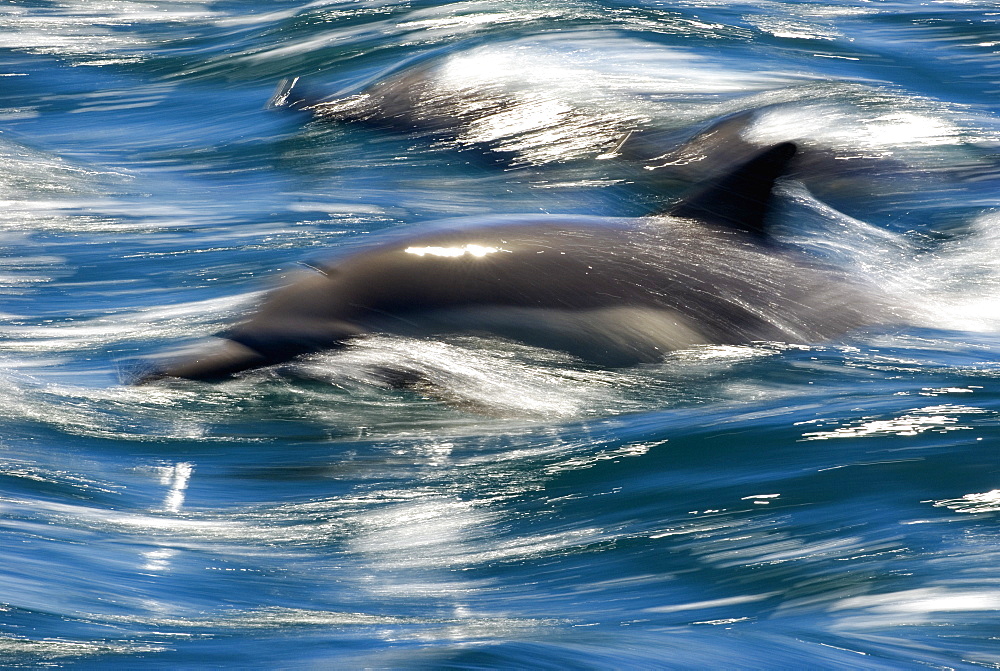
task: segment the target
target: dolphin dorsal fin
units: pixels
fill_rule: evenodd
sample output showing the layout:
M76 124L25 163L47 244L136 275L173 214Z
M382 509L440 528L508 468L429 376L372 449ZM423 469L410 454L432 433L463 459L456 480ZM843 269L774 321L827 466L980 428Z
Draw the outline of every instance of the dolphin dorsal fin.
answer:
M697 219L719 228L739 231L761 240L766 238L765 220L769 211L774 183L785 171L788 163L797 151L796 144L785 142L773 146L761 152L735 169L688 195L668 210L667 214L678 217Z

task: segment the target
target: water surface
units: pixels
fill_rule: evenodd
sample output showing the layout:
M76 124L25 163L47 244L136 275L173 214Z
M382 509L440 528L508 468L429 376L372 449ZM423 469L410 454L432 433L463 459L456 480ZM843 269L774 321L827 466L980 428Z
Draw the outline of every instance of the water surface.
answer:
M997 666L1000 367L1000 171L1000 16L990 2L658 2L124 1L7 2L0 10L0 537L0 657L5 667L478 668L972 668ZM777 237L885 288L908 317L903 325L858 331L835 342L765 343L677 351L659 364L619 370L593 368L562 354L474 337L431 341L374 336L353 348L219 385L185 382L133 387L121 383L145 360L218 332L300 262L387 230L401 230L452 216L541 212L633 217L655 211L750 147L796 139L810 158L781 190ZM353 101L359 120L333 121L266 105L280 79L293 77L309 95ZM395 389L377 374L388 362L434 380L427 388ZM362 97L380 81L412 94L405 103Z

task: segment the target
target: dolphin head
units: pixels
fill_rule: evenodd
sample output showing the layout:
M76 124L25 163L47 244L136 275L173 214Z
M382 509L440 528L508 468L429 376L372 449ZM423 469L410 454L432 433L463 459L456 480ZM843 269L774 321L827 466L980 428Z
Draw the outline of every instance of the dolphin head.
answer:
M241 372L264 366L269 363L267 358L255 350L232 340L223 339L209 346L203 346L195 356L182 356L179 360L163 362L148 370L141 371L131 383L137 385L143 385L167 378L180 378L212 382L228 379Z

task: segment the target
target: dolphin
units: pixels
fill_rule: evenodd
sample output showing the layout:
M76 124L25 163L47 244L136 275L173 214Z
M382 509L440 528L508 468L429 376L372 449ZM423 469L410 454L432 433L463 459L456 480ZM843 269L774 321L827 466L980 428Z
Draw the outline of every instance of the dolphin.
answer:
M667 352L700 344L738 344L756 341L814 342L834 337L857 327L884 320L885 308L873 290L806 256L774 244L767 233L773 187L797 151L793 143L772 146L681 200L664 214L632 219L569 215L472 217L379 237L327 259L266 295L258 311L221 334L221 339L192 356L163 363L137 380L140 384L167 377L217 381L251 369L282 363L304 354L341 347L369 332L425 337L453 334L486 334L567 352L591 364L614 367L661 361Z

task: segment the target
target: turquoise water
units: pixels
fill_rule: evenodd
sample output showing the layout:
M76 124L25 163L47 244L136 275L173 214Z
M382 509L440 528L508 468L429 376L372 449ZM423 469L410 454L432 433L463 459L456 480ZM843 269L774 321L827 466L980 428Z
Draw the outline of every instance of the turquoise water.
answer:
M996 668L999 664L1000 385L1000 14L990 2L592 2L584 0L448 2L151 2L7 2L0 7L0 535L0 658L4 667L161 668ZM150 360L221 331L298 263L386 230L398 230L453 216L543 212L629 217L655 211L747 149L787 139L803 147L801 168L780 188L777 237L881 286L894 300L903 324L857 331L835 342L763 343L682 350L653 365L606 371L557 353L484 338L421 340L375 336L353 347L217 385L181 381L133 388L122 382ZM267 104L279 80L294 77L300 94L332 101L327 119ZM387 365L415 370L432 383L417 389L393 389L377 372Z

